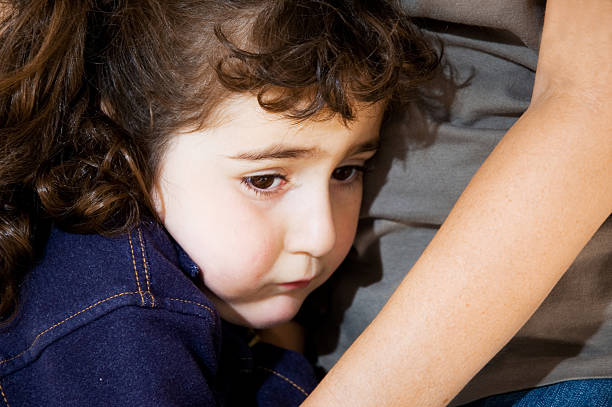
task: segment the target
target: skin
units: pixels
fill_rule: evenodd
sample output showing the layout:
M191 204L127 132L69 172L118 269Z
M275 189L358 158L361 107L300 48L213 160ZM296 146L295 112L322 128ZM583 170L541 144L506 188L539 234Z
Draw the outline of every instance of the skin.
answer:
M355 234L362 194L362 169L368 159L375 153L383 108L378 105L360 109L355 120L346 125L337 118L323 121L310 120L296 124L261 109L253 96L240 96L227 101L221 108L221 119L218 125L199 131L185 132L174 135L162 163L155 201L159 215L168 231L200 268L201 287L213 301L222 318L233 323L255 328L265 328L285 322L294 317L306 296L330 277L349 251Z
M534 93L530 107L505 136L471 181L436 236L375 320L356 341L306 401L303 406L444 406L503 347L534 312L591 237L612 211L612 74L612 3L608 1L573 2L568 0L548 0Z

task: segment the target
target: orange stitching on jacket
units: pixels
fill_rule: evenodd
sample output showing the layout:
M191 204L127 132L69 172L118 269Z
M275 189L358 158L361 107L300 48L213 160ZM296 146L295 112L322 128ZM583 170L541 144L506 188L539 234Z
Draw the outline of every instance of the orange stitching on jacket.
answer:
M176 301L180 302L193 304L198 306L207 310L214 316L216 315L215 311L210 307L203 304L198 303L193 301L176 298L168 298L168 300Z
M142 235L141 230L142 229L138 228L139 239L143 261L145 275L147 288L147 293L150 295L152 302L151 306L154 307L155 305L155 299L151 291L150 285L150 281L148 271L147 259L146 258L143 238Z
M6 404L6 407L10 407L10 405L5 394L1 384L0 385L0 394L1 394L5 404Z
M309 393L304 390L304 389L288 378L281 374L271 369L265 367L259 366L258 367L259 369L272 373L282 379L286 381L306 396L310 395L309 394Z
M35 337L30 346L20 353L10 358L0 361L0 365L4 364L18 358L23 355L32 348L41 337L50 331L82 313L87 311L105 302L124 295L132 295L139 294L136 292L123 292L99 301L69 316L62 321L58 322L41 332Z
M131 232L130 234L128 234L129 243L131 251L132 260L134 269L138 291L140 295L142 304L144 307L145 303L144 298L142 292L139 281L138 273L136 264L132 240L131 236Z

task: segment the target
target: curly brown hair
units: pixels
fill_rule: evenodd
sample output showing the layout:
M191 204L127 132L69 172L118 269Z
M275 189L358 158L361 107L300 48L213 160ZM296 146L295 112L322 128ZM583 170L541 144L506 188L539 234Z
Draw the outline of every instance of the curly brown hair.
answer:
M382 100L397 101L431 76L440 61L437 53L413 26L396 1L346 0L81 0L16 0L0 3L0 312L4 316L15 306L17 286L36 258L37 248L43 247L50 224L73 232L112 234L129 230L145 217L155 217L150 194L169 137L175 130L205 127L221 101L233 92L254 94L263 108L295 120L324 118L338 114L345 120L353 119L355 103L374 103Z

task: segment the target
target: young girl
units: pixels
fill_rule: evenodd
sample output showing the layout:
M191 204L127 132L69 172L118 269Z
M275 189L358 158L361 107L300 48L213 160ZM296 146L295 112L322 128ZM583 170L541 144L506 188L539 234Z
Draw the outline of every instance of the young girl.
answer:
M302 355L260 343L251 347L252 329L268 328L292 319L306 296L329 277L347 253L354 237L361 196L361 174L367 160L374 154L383 111L429 76L439 60L393 1L154 1L56 1L3 2L0 9L0 251L0 311L3 316L0 338L0 406L212 405L298 405L316 385L311 370Z

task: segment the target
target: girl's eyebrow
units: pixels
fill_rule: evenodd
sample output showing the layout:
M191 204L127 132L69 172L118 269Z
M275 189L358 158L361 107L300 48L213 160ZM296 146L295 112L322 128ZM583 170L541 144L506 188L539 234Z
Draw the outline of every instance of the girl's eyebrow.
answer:
M239 153L228 157L228 158L238 160L247 160L252 161L278 159L288 159L307 158L323 154L322 150L318 148L295 148L278 144L277 144L260 150ZM379 146L378 139L367 141L356 146L350 150L348 155L352 155L367 152L376 151Z
M361 153L370 152L374 152L378 150L380 146L379 136L374 139L372 139L360 144L356 145L350 152L349 150L349 155L359 154Z
M278 144L259 150L257 150L240 153L232 156L228 156L228 158L239 160L248 160L253 161L262 160L277 159L300 158L311 157L321 153L320 149L316 148L293 148L279 144Z

